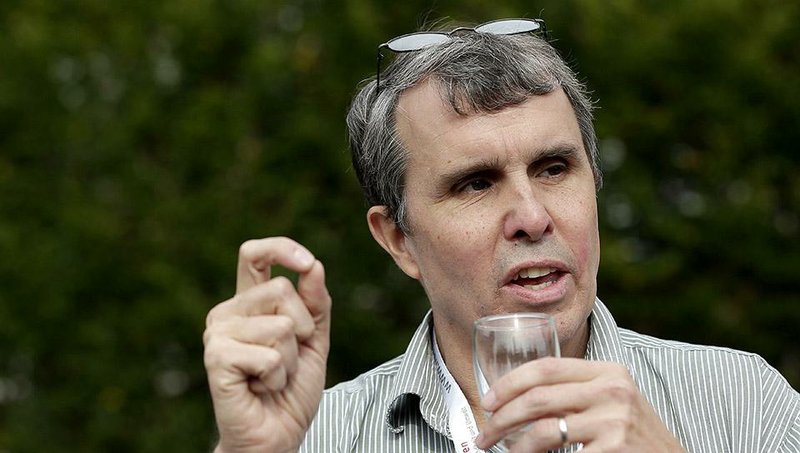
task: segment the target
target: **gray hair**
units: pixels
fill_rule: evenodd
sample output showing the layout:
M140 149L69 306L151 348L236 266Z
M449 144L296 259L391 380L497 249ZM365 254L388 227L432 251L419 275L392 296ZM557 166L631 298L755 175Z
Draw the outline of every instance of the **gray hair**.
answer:
M404 91L425 81L432 81L457 114L465 115L496 112L522 103L532 96L547 94L560 87L566 95L575 113L586 152L590 161L597 191L603 185L592 113L593 107L585 87L552 46L546 40L530 34L511 35L465 32L454 35L451 40L416 51L399 54L381 75L381 86L378 93L374 78L366 81L354 98L347 116L347 123L353 164L368 203L373 206L385 205L388 214L403 232L410 232L405 203L405 180L407 151L396 133L395 109Z

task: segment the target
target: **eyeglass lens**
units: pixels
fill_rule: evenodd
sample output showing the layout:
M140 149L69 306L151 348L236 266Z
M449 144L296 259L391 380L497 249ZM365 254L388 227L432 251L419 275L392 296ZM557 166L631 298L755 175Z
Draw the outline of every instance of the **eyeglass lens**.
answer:
M541 27L540 23L534 20L514 19L508 19L506 20L501 20L485 23L475 28L476 33L477 32L499 34L514 34L530 32L537 30Z
M388 42L388 48L395 52L406 52L419 50L430 45L438 44L446 41L450 39L448 35L444 33L415 33L398 37Z

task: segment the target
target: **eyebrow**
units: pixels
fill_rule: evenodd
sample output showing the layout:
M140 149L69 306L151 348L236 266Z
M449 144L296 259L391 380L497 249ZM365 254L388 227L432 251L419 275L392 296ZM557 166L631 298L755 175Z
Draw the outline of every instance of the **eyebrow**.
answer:
M467 165L463 167L454 169L453 171L442 174L440 179L442 188L448 190L455 185L469 178L477 175L484 174L497 170L500 166L499 158L495 158L491 159L482 159L477 161L471 162Z
M573 144L569 143L560 143L542 150L537 153L534 162L552 159L562 159L575 162L580 160L580 155L584 153Z
M469 178L485 174L490 174L498 170L501 166L499 158L496 157L491 159L483 159L471 162L463 167L442 174L440 180L440 187L445 190L448 190L457 184ZM562 159L574 162L578 160L582 151L572 144L566 143L560 143L553 146L548 146L547 148L534 150L528 153L528 158L532 163L553 159Z

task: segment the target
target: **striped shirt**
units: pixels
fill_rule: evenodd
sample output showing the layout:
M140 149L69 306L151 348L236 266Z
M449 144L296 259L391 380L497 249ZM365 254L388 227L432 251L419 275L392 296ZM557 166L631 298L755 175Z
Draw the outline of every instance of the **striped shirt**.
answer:
M588 360L617 362L626 366L642 393L653 406L667 427L689 452L800 452L800 396L779 373L757 355L725 348L702 346L658 339L619 328L603 303L596 299L590 320L590 337L586 354ZM404 354L350 381L339 384L325 391L316 417L306 436L300 452L395 452L399 453L456 452L448 428L448 413L437 377L432 346L432 316L429 312L416 332ZM577 450L575 445L565 451Z

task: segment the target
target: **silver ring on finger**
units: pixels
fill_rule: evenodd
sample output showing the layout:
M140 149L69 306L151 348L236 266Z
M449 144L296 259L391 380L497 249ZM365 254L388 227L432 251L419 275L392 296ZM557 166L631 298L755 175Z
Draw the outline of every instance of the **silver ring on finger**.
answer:
M568 447L568 429L565 417L558 417L558 426L562 447Z

